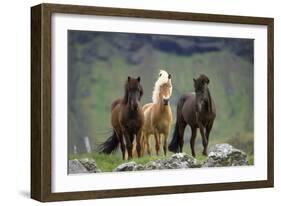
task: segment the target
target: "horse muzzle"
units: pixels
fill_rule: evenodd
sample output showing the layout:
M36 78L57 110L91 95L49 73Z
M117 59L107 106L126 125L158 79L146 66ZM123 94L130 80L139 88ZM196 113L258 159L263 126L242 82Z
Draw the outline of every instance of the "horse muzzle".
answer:
M169 100L171 99L167 98L163 98L163 103L164 105L168 105L169 104Z
M132 101L130 104L130 107L132 111L136 111L138 107L138 104L136 102Z

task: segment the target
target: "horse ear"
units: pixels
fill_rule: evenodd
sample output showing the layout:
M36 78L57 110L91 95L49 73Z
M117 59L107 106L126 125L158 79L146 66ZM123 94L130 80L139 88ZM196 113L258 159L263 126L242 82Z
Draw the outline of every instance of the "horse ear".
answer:
M128 76L128 82L132 79L130 78L132 77Z
M193 77L193 82L196 83L196 79L194 78Z
M143 89L141 85L140 86L140 99L143 95Z
M141 79L141 78L139 76L137 79L139 83Z
M169 74L168 77L168 79L171 79L171 74Z

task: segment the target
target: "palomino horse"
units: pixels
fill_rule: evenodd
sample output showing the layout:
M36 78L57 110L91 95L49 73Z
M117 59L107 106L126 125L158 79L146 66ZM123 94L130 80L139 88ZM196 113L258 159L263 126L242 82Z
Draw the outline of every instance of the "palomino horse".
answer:
M209 140L209 136L216 116L216 111L215 104L211 96L208 86L209 82L210 82L208 77L204 75L200 75L198 79L193 79L194 83L195 93L189 93L182 96L179 100L177 106L177 118L174 132L172 141L169 145L169 150L175 153L182 152L184 141L184 131L187 124L191 127L191 135L190 144L192 152L192 156L196 157L195 156L194 145L197 132L197 128L199 128L202 138L202 143L204 147L203 155L207 155L207 148Z
M149 140L150 135L154 135L155 139L155 144L156 154L159 155L159 153L161 142L161 135L165 136L164 137L164 143L163 148L165 156L167 152L167 143L170 133L172 122L172 113L169 101L172 93L171 75L165 71L161 70L159 74L159 77L155 84L152 97L153 102L143 106L144 116L144 123L142 141L142 155L144 155L145 147L149 155L151 155L150 138Z
M98 148L101 153L110 154L117 149L118 144L120 143L120 148L122 152L122 157L125 161L125 144L127 151L128 155L128 159L132 158L132 145L136 135L136 146L138 157L140 157L141 153L141 137L142 129L144 121L144 115L141 107L140 100L143 94L143 90L140 81L140 77L134 78L128 77L125 86L125 94L123 99L119 99L115 100L112 104L111 119L111 123L114 131L111 137L110 137L103 143ZM125 137L125 142L123 141Z

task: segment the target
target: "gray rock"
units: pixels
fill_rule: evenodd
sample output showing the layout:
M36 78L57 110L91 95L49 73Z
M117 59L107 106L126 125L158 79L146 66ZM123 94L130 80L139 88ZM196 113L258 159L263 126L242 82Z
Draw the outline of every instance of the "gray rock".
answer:
M154 170L173 169L179 169L190 168L201 167L201 164L194 158L184 153L177 153L168 158L160 159L152 161L149 162L144 165L138 165L136 164L133 169L133 171L144 170Z
M93 159L83 158L85 159L81 159L79 160L82 165L86 168L89 173L98 173L102 171L98 168L98 167L94 159Z
M151 161L144 165L144 170L158 170L163 169L163 162L162 164L161 160L154 160L156 161Z
M137 169L139 166L138 164L133 161L130 162L124 163L120 165L113 170L113 172L129 171L134 171L136 167Z
M228 144L218 144L209 149L209 154L207 160L203 164L199 161L191 156L185 153L178 153L174 154L170 157L151 161L143 165L132 162L125 163L118 166L114 171L128 171L151 170L174 169L200 168L201 167L213 167L236 166L241 166L248 165L247 156L243 151L239 150Z
M172 158L176 160L176 162L180 162L180 163L184 164L184 167L189 168L196 168L201 167L201 163L196 159L190 155L189 155L185 153L177 153L173 155L172 154Z
M239 150L228 144L217 144L209 150L208 158L204 164L203 163L203 167L215 167L234 166L243 166L248 165L247 156L243 151Z
M68 170L69 174L85 173L88 173L87 169L81 164L79 160L75 159L73 160L69 160Z
M143 165L139 164L134 167L134 171L141 171L145 169L145 167Z

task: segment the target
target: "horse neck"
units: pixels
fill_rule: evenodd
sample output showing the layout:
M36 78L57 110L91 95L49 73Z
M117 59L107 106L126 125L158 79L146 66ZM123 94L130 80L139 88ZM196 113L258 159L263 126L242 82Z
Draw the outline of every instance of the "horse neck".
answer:
M160 113L168 112L170 107L170 104L166 105L164 105L162 100L160 98L159 101L157 103L157 107Z
M123 104L126 105L128 104L128 91L125 90L125 93L123 98L122 101Z
M213 113L212 102L212 100L210 92L208 88L207 87L207 92L206 90L208 100L207 105L208 111L206 112L210 113ZM203 111L198 111L197 107L196 106L196 111L200 113ZM196 92L195 94L197 95Z
M128 99L127 103L124 104L123 102L123 104L125 109L128 116L134 116L138 114L141 109L140 102L138 101L137 100L138 108L137 110L132 110L129 103L131 101Z
M211 113L213 113L212 104L212 100L210 92L208 88L207 88L208 102L208 111Z

